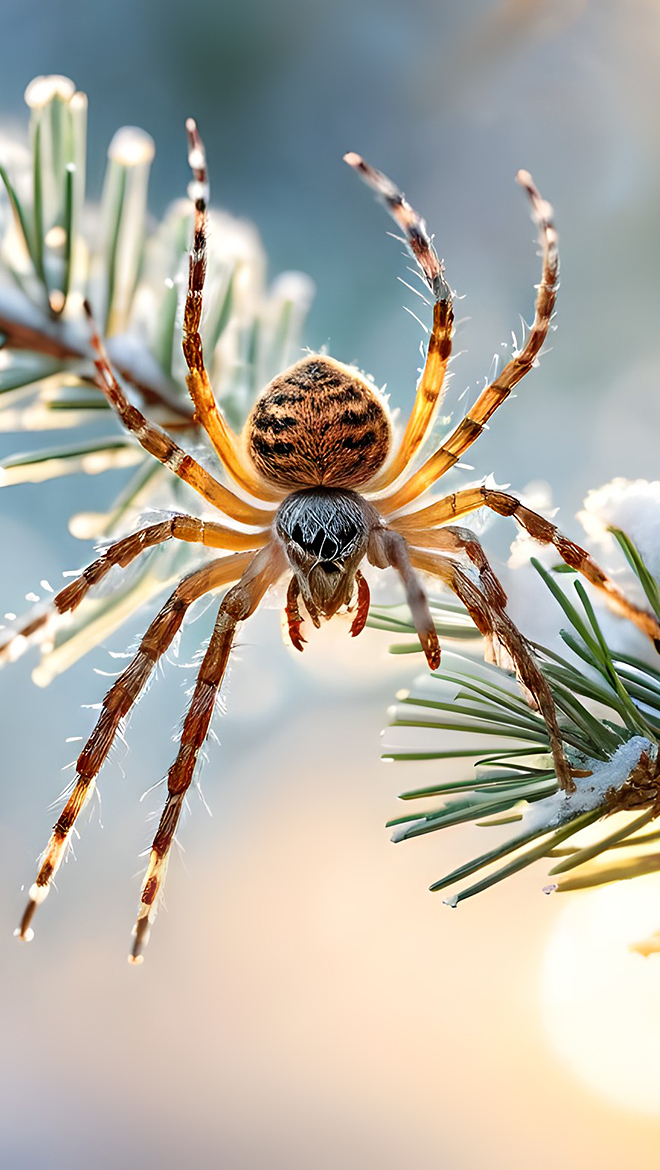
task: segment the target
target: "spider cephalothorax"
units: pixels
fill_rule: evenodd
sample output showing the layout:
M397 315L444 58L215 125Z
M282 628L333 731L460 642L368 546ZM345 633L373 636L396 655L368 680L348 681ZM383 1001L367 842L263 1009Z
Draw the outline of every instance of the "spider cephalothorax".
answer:
M380 521L377 511L355 491L319 486L293 493L286 498L278 510L275 530L284 544L288 561L294 574L287 612L290 622L300 621L299 615L291 613L291 605L299 591L310 618L318 626L320 617L330 618L343 606L350 606L357 581L364 594L366 583L359 572L359 566L367 553L370 534ZM300 637L292 633L294 644L299 648ZM359 614L362 628L366 619L366 612Z
M172 538L225 551L181 580L145 632L135 656L104 696L98 720L78 759L74 782L47 844L17 934L24 939L32 937L31 921L66 853L77 818L94 790L96 777L125 720L198 597L232 585L222 598L167 780L167 796L142 885L131 961L140 962L162 888L170 851L200 749L204 743L238 623L250 617L272 585L289 574L286 610L292 645L303 650L301 605L315 625L344 607L355 607L350 633L357 635L366 623L370 595L359 565L366 559L377 568L393 567L400 576L421 643L432 670L440 663L439 642L418 570L434 575L459 596L492 649L502 647L547 724L558 782L568 791L573 788L550 691L527 643L505 612L506 597L473 533L453 523L483 506L512 517L536 539L553 545L562 557L608 595L610 600L652 638L660 639L660 628L653 615L630 604L586 553L512 495L483 485L456 491L417 510L404 511L453 467L539 356L553 314L558 276L557 242L551 212L525 171L517 176L529 195L541 237L543 260L534 321L525 343L444 440L409 476L409 467L432 432L450 354L453 323L452 294L424 223L389 180L352 153L345 159L376 191L399 226L433 298L433 321L425 363L410 418L393 452L388 412L378 390L355 369L323 355L308 355L265 387L240 437L231 430L215 400L204 363L199 331L206 266L207 177L204 149L193 120L187 124L194 181L195 221L183 331L188 386L197 418L214 446L221 470L242 489L239 496L131 403L116 379L96 331L91 339L98 383L121 421L147 451L240 528L186 515L171 515L117 541L55 597L51 611L29 614L0 648L0 657L11 658L19 645L42 634L52 621L75 609L114 566L124 567L144 551Z

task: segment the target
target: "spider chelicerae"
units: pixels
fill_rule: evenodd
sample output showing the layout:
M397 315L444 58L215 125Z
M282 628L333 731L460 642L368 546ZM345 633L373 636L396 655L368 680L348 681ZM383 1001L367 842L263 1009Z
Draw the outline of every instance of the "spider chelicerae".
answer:
M240 436L231 429L216 402L204 364L199 328L206 268L208 183L204 147L193 119L187 123L195 221L183 325L183 347L195 417L207 433L222 469L242 493L231 490L130 402L116 379L90 315L91 341L98 384L121 421L143 448L240 528L177 513L116 541L54 598L50 613L27 614L0 646L0 659L5 659L52 620L72 612L113 567L123 568L145 551L172 538L225 552L181 580L147 629L132 660L104 696L99 718L77 761L75 779L46 846L17 935L29 941L34 912L47 895L70 842L71 834L118 732L180 628L192 603L203 595L232 585L222 598L185 719L176 757L168 772L166 798L143 881L130 961L140 962L162 889L170 850L227 665L237 626L252 615L272 585L290 574L285 613L292 645L303 651L303 613L317 626L343 609L353 609L352 636L364 629L369 609L369 587L359 568L364 559L378 568L393 567L401 579L421 644L432 671L440 663L440 647L419 571L439 578L465 605L493 655L504 652L547 724L558 782L568 792L574 788L550 691L529 647L505 611L506 596L474 534L454 522L484 506L501 515L512 516L534 539L554 545L561 558L606 593L610 601L655 641L660 635L655 617L629 603L585 551L509 493L483 485L468 487L411 511L409 506L438 482L480 435L492 415L537 361L554 313L558 274L557 239L550 205L542 199L527 171L516 176L528 194L540 232L542 269L533 322L524 344L435 451L408 474L434 424L451 351L453 326L452 294L426 226L392 182L353 152L344 158L379 196L399 228L433 298L432 323L425 362L410 417L394 450L388 409L382 395L358 370L322 354L309 354L274 379L259 397Z

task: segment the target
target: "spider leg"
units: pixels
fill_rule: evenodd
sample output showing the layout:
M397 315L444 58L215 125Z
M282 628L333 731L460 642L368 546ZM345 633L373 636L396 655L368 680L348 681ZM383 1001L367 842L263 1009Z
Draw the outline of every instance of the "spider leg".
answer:
M280 500L284 493L270 486L252 470L243 453L239 439L228 424L216 401L204 361L200 327L207 262L207 208L209 189L205 149L194 120L190 117L186 123L189 147L188 161L195 181L193 190L195 212L194 235L189 264L189 277L183 324L183 350L188 369L187 384L195 409L195 418L205 429L220 459L232 477L241 487L262 500Z
M293 646L302 653L306 640L301 634L302 618L299 606L300 587L296 577L292 576L288 587L285 613L290 639Z
M238 583L224 597L219 610L213 632L198 675L191 703L184 722L178 753L168 773L168 793L157 831L153 841L147 870L143 881L132 950L128 960L136 964L142 961L142 950L148 940L150 926L154 918L166 871L170 851L186 795L192 781L198 755L207 735L217 695L225 673L237 626L254 612L270 585L276 582L285 567L284 554L278 546L270 545L256 555Z
M350 632L352 637L356 637L362 632L365 627L368 616L370 603L370 592L368 583L359 569L356 574L357 592L357 609L355 617L352 622Z
M272 522L275 512L257 508L243 500L220 483L190 455L183 451L164 430L151 422L134 406L130 403L118 384L98 333L93 326L92 345L96 354L95 361L98 385L128 431L133 434L142 447L217 508L231 518L247 525L260 526ZM92 322L91 308L86 304L87 313Z
M398 449L383 471L368 486L369 492L381 490L394 482L410 463L430 430L440 402L443 384L451 350L453 323L454 319L452 293L444 277L443 266L437 255L424 221L408 203L403 195L387 177L370 166L358 155L351 153L345 156L345 160L375 192L404 233L407 245L434 297L433 322L424 369L418 385L414 405Z
M428 547L437 547L429 542L430 534L427 528L464 516L484 506L500 515L513 517L524 530L541 543L553 545L566 564L575 569L605 594L613 608L624 617L630 620L660 648L660 624L653 614L629 601L610 578L581 546L565 537L555 525L523 504L511 494L481 486L459 491L420 510L389 521L390 526L403 534L413 543Z
M173 538L191 543L200 543L208 547L229 550L255 550L267 543L270 538L269 530L253 533L242 533L215 523L184 515L174 515L166 520L146 527L113 543L77 577L58 593L47 608L27 614L0 645L0 666L20 656L27 647L31 638L38 633L44 634L56 617L74 611L87 595L91 588L98 585L115 565L123 569L144 551Z
M453 553L464 553L478 571L483 592L490 598L493 604L501 608L506 605L507 596L499 580L492 569L481 544L469 529L456 526L444 526L440 528L428 529L407 529L402 533L409 544L414 547Z
M418 636L431 670L435 670L439 666L441 653L437 635L425 592L412 565L406 540L400 534L385 528L375 528L370 534L367 555L369 562L380 568L393 567L399 575L404 585L407 600Z
M98 773L109 752L118 730L149 680L159 659L168 648L182 624L186 612L192 602L205 593L237 579L253 560L253 553L243 552L212 562L182 580L150 625L142 639L136 655L113 684L103 700L100 716L77 761L75 782L65 805L57 820L41 860L36 879L29 892L29 899L16 934L26 942L32 938L31 922L37 907L47 896L52 881L65 855L75 822L93 791Z
M410 561L415 568L439 577L462 601L481 634L492 642L500 642L511 657L520 680L533 697L545 722L551 747L556 775L560 787L569 793L576 788L564 752L553 699L548 685L525 638L506 613L500 601L502 594L501 586L495 591L489 588L486 578L486 588L483 592L455 561L434 553L411 547L409 551Z
M430 289L438 300L451 298L451 292L445 280L442 263L439 259L427 230L425 222L418 215L388 177L371 166L355 152L348 152L344 157L344 161L356 171L366 184L372 188L404 233L406 243L413 257L418 264Z
M379 509L388 516L406 505L423 493L457 462L469 447L480 435L493 413L506 399L512 390L534 365L546 338L553 314L558 286L559 261L556 232L552 221L552 208L541 197L528 172L520 171L517 176L518 182L526 189L531 201L533 217L539 226L543 254L541 282L538 287L534 320L525 345L509 362L495 380L482 391L474 405L445 441L399 489L389 496L378 501Z

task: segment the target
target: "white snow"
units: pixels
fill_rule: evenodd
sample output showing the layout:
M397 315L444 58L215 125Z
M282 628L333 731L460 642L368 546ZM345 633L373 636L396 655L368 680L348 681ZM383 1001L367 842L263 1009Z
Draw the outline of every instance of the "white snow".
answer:
M153 160L155 153L155 143L149 134L138 127L124 126L117 131L113 137L108 148L108 157L126 167L132 166L147 165Z
M405 822L395 827L390 838L391 842L397 843L404 839L407 832L412 828L426 823L425 818L423 817L417 821L409 822Z
M637 764L643 752L647 753L651 759L656 759L658 747L645 737L635 736L621 745L608 761L586 761L584 768L592 768L591 776L576 779L577 791L570 795L561 790L549 797L530 805L523 815L523 825L524 831L561 826L580 814L597 808L603 801L608 790L621 788Z
M592 489L586 496L583 510L576 514L590 539L590 547L598 552L607 564L615 548L613 537L607 530L609 526L620 528L631 538L638 548L649 570L656 579L660 579L660 481L649 481L641 479L632 481L619 477L597 489ZM615 562L620 563L618 555Z
M585 770L591 767L592 775L576 779L577 791L570 795L561 790L551 796L529 805L523 814L522 832L533 831L539 829L560 827L582 813L598 808L603 802L608 790L621 788L637 764L643 752L647 753L652 760L656 758L658 747L643 736L635 736L621 745L608 761L586 760L582 766ZM423 817L418 820L394 826L390 841L396 843L402 840L410 830L426 823Z

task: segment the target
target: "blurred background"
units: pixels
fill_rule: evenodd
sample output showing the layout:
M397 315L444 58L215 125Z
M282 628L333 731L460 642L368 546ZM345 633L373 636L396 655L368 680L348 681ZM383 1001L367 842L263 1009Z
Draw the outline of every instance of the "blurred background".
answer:
M124 961L158 791L139 799L167 770L191 672L169 663L134 716L128 739L101 775L102 817L96 805L27 948L10 938L52 816L46 809L66 781L72 738L88 732L106 683L99 675L147 623L146 613L44 690L33 687L28 657L1 675L3 805L0 823L0 1163L5 1167L227 1166L235 1170L354 1167L479 1168L656 1166L660 1124L660 959L628 954L627 942L660 924L660 887L649 878L611 893L543 898L544 873L535 869L450 913L425 887L475 850L474 827L392 848L383 824L426 765L381 766L379 733L395 691L422 669L419 659L387 657L388 635L369 630L355 643L339 621L314 636L302 657L282 644L277 612L266 609L242 633L202 782L212 819L195 796L144 966L134 971ZM562 255L562 290L552 349L469 456L477 471L522 490L531 480L549 481L563 528L580 539L574 516L587 490L617 476L657 478L659 427L660 3L656 0L378 0L232 0L188 6L164 0L116 0L112 5L4 0L0 79L1 128L24 132L23 88L37 73L67 73L89 96L90 195L99 192L108 141L122 122L142 126L157 140L150 201L156 215L187 188L184 117L195 115L207 144L214 202L257 223L273 274L294 267L308 272L318 286L304 341L367 369L403 408L412 403L422 329L401 305L420 310L395 278L406 271L383 214L340 159L354 149L395 178L427 219L461 300L450 409L468 386L472 395L523 315L530 321L538 264L528 208L512 177L525 166L556 208ZM66 529L71 511L107 505L125 473L7 489L0 495L1 608L21 612L26 592L88 558ZM487 547L503 576L513 530L502 520L487 533ZM186 632L179 661L185 664L207 631L202 618ZM16 450L16 438L1 435L0 456Z

